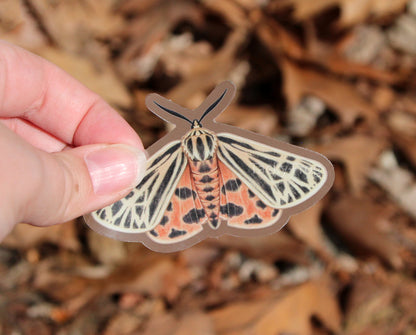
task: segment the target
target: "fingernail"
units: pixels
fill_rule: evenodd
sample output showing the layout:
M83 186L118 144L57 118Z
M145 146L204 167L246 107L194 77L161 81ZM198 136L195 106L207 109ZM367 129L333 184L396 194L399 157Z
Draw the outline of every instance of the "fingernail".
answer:
M137 185L144 176L146 165L146 157L144 152L136 148L126 145L118 145L112 145L87 153L84 159L91 177L94 192L99 195L108 194L122 191Z

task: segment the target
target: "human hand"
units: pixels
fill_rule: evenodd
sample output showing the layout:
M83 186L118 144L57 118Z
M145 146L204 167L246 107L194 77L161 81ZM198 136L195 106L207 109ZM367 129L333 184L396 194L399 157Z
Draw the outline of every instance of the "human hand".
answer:
M145 166L145 154L140 138L122 117L99 97L60 69L43 59L9 43L0 41L0 241L19 221L41 226L45 226L66 221L113 203L127 194L143 177Z

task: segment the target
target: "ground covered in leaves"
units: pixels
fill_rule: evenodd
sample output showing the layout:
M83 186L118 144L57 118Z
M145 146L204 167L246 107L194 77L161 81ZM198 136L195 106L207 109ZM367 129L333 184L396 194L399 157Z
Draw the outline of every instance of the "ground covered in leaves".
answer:
M17 44L54 62L111 103L138 131L147 147L167 132L166 124L145 109L144 100L149 92L157 92L190 109L198 106L218 82L231 79L238 87L238 97L221 117L220 121L313 149L327 156L335 164L336 178L334 186L326 198L307 211L292 218L287 226L279 233L259 238L235 238L228 236L203 242L185 251L174 254L157 254L139 245L122 243L97 235L80 220L44 229L21 225L0 245L0 334L104 334L201 335L273 334L314 335L337 334L416 334L416 97L416 1L400 0L94 0L2 0L0 4L0 37Z

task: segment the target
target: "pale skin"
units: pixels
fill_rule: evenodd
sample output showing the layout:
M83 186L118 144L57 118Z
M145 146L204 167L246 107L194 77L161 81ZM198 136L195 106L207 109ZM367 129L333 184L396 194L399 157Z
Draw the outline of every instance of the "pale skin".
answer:
M0 241L11 231L16 224L23 222L39 226L46 226L67 221L112 203L126 195L140 180L144 173L145 161L144 150L140 138L124 119L101 98L78 82L62 70L43 59L25 50L0 40Z

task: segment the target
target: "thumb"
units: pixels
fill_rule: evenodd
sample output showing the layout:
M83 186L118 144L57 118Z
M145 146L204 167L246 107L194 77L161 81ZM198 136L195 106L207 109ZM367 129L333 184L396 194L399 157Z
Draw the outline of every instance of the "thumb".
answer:
M0 129L0 154L2 158L0 162L0 200L3 205L0 208L0 240L17 222L24 222L43 226L66 221L103 207L120 199L139 183L144 174L146 157L144 152L136 148L122 144L110 145L98 144L83 146L52 154L36 149L8 129Z

